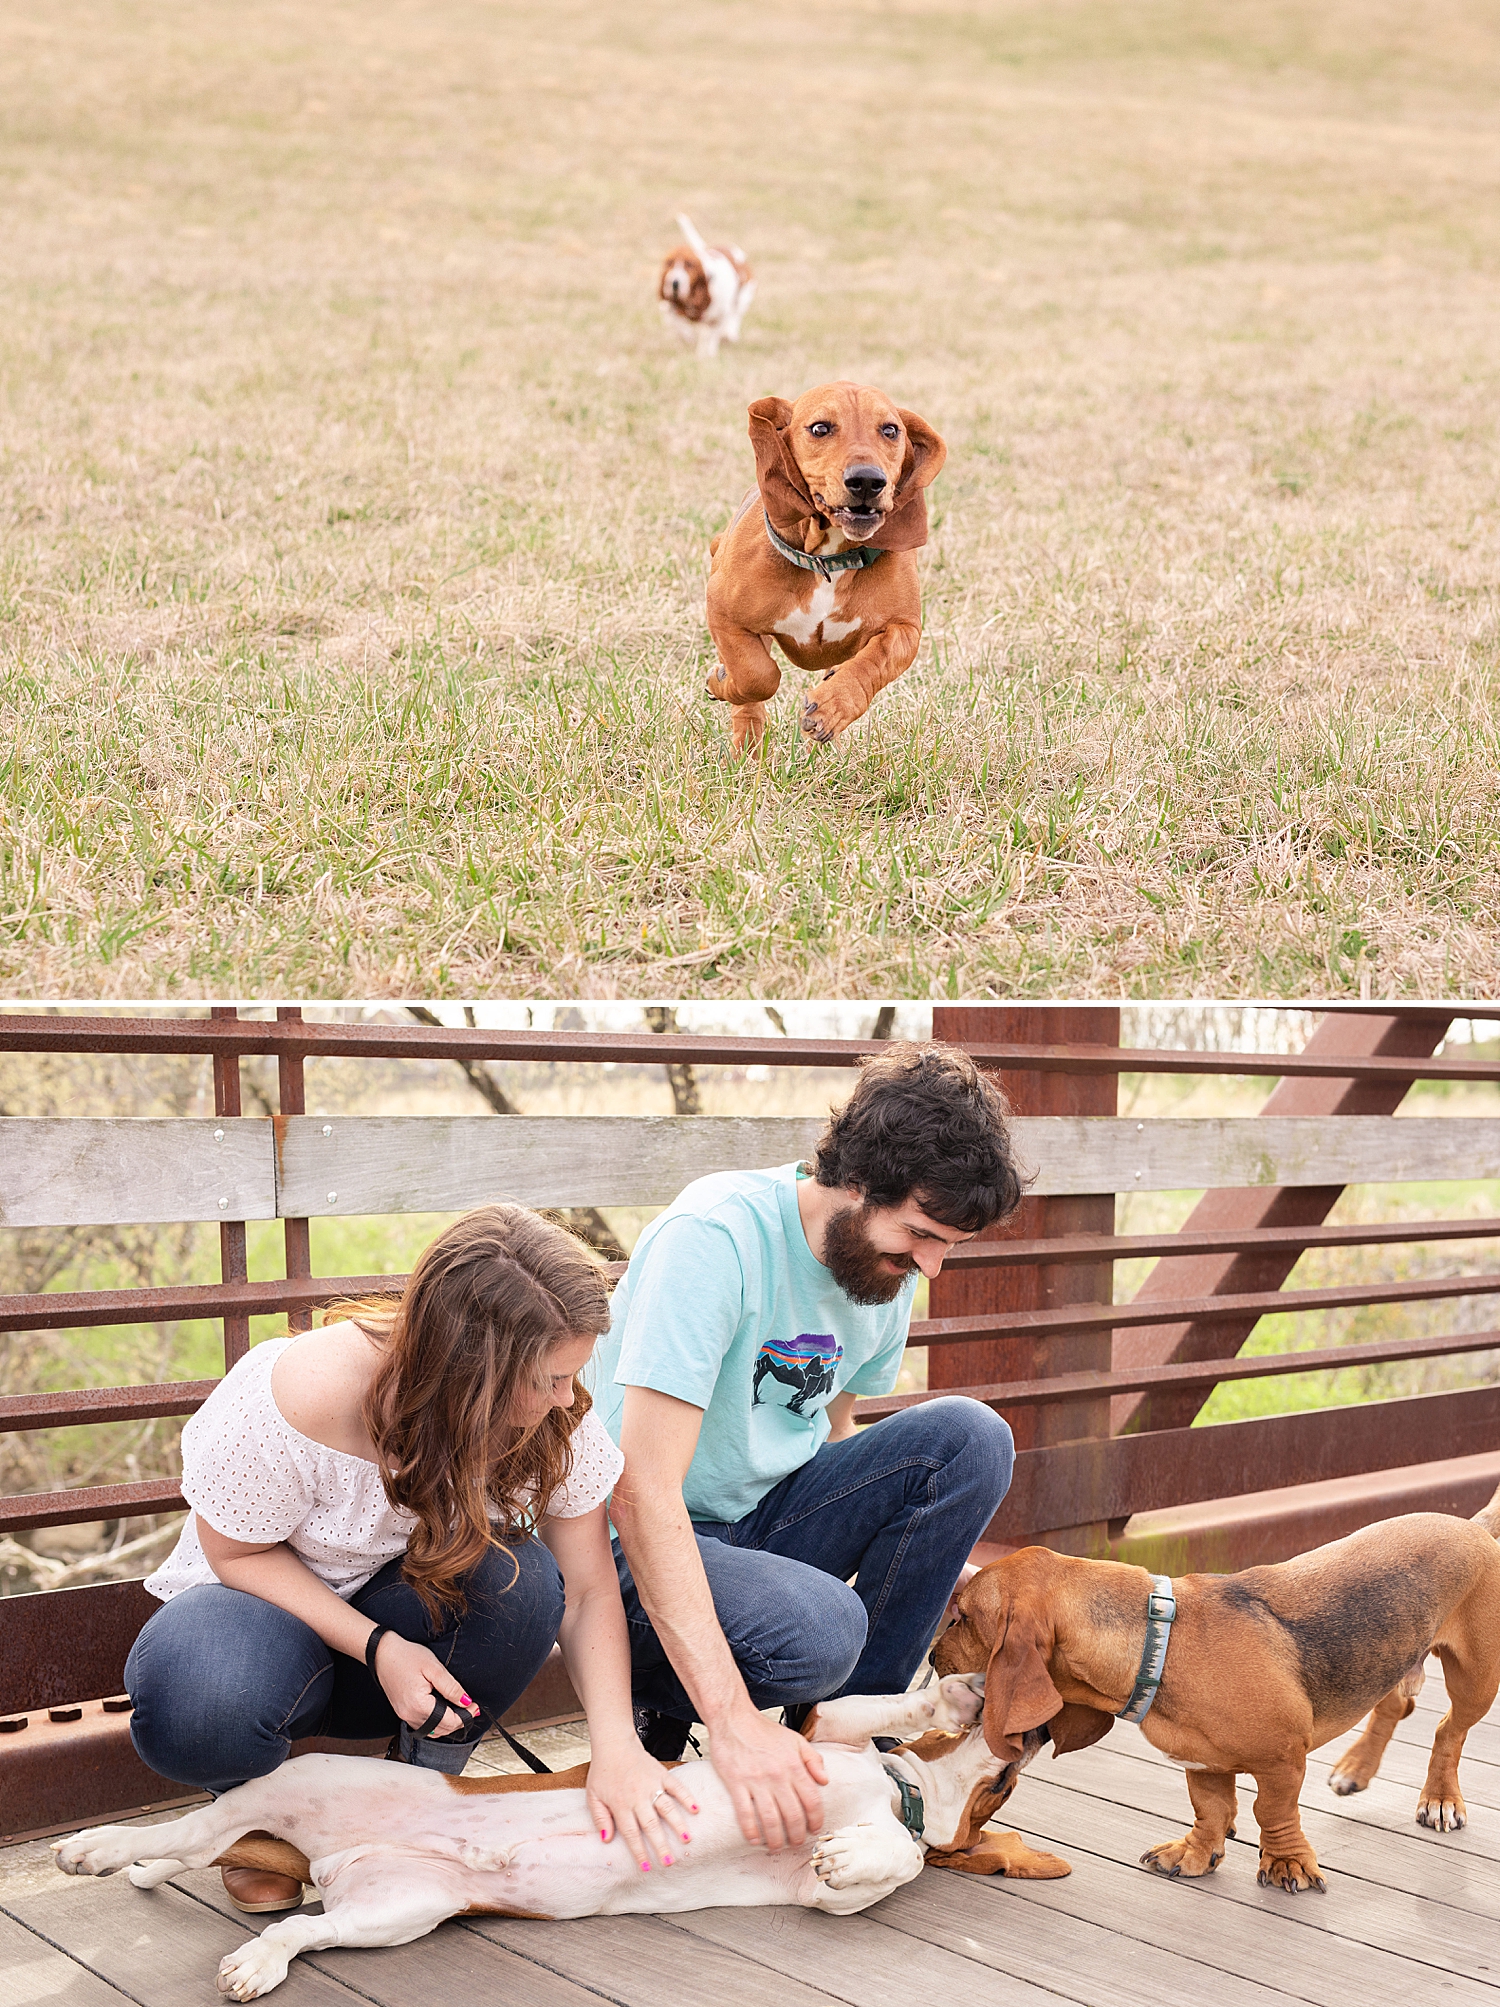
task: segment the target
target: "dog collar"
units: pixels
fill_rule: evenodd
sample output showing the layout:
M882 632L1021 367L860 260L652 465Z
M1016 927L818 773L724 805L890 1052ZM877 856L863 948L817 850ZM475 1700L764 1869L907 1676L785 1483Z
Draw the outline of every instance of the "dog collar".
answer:
M923 1798L920 1789L889 1764L883 1764L883 1768L896 1787L900 1795L900 1815L903 1824L914 1839L920 1841L924 1830L925 1810Z
M1160 1686L1173 1622L1177 1613L1171 1578L1164 1576L1152 1577L1152 1590L1148 1596L1146 1637L1135 1685L1129 1698L1117 1719L1138 1724L1150 1710Z
M839 572L870 567L885 554L881 549L863 546L825 557L799 551L776 532L767 514L765 521L767 535L773 547L787 560L802 569L814 572L826 578Z

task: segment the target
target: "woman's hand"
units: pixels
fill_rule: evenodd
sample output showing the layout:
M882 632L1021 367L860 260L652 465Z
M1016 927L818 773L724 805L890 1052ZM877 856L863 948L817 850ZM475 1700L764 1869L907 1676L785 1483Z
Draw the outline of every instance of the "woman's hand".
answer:
M682 1858L682 1848L690 1841L684 1815L699 1811L691 1779L696 1763L669 1770L645 1751L633 1734L616 1749L593 1748L586 1787L588 1805L602 1841L609 1843L617 1834L628 1847L641 1870L650 1872L652 1851L663 1868Z
M454 1703L431 1731L439 1738L470 1724L479 1713L479 1706L464 1691L461 1684L428 1648L389 1631L376 1644L375 1671L377 1680L398 1717L413 1729L422 1730L438 1698Z

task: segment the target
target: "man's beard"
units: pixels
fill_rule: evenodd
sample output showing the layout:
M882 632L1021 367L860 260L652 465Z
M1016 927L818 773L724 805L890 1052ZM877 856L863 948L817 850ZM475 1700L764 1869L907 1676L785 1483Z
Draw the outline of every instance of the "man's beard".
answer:
M848 1206L834 1213L826 1225L822 1255L823 1263L843 1292L857 1305L876 1306L890 1303L899 1295L916 1266L910 1257L883 1254L871 1244L863 1224L863 1206ZM893 1273L889 1264L895 1262L900 1272Z

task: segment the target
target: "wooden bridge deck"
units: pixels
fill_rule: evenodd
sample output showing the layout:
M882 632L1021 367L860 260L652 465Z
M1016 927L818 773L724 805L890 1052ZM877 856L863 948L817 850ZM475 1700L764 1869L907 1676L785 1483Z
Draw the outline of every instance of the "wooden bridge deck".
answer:
M1201 1883L1164 1882L1135 1866L1143 1847L1186 1826L1183 1778L1126 1727L1092 1750L1028 1771L1010 1807L1024 1833L1072 1860L1072 1877L1052 1884L979 1881L934 1870L863 1916L838 1920L793 1910L717 1910L669 1919L602 1919L560 1924L483 1919L451 1921L425 1940L392 1950L327 1952L298 1961L277 1997L287 2007L430 2007L434 1999L533 2007L833 2007L890 2007L891 2001L1074 2001L1096 2007L1266 2007L1283 1999L1339 2007L1428 1997L1500 2007L1500 1708L1470 1736L1463 1778L1472 1824L1455 1836L1425 1833L1411 1816L1443 1690L1432 1678L1372 1789L1355 1799L1335 1799L1325 1782L1337 1745L1318 1754L1305 1790L1306 1826L1328 1874L1327 1896L1258 1889L1249 1806L1242 1806L1241 1834L1217 1874ZM216 1872L192 1873L148 1896L118 1877L99 1883L62 1880L39 1844L0 1853L0 2007L168 2007L213 2001L216 1963L254 1927L225 1904ZM562 1730L535 1739L550 1761L577 1760L577 1741Z

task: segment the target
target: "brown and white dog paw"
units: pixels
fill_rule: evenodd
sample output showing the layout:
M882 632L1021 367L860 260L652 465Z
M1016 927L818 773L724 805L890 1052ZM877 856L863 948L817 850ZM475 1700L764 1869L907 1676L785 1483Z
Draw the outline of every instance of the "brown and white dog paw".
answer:
M1316 1857L1309 1847L1304 1853L1279 1853L1262 1848L1257 1879L1262 1887L1279 1887L1290 1894L1309 1889L1326 1894L1326 1883L1320 1871Z
M1369 1776L1363 1773L1360 1767L1350 1761L1346 1755L1333 1768L1327 1781L1330 1789L1338 1796L1352 1795L1367 1788L1370 1780Z
M1153 1847L1140 1857L1140 1864L1153 1872L1169 1878L1198 1878L1213 1872L1224 1857L1223 1843L1216 1847L1197 1839L1192 1832L1180 1839Z
M1416 1811L1416 1822L1436 1832L1463 1830L1467 1822L1465 1802L1455 1786L1451 1796L1423 1796Z
M864 714L868 707L862 691L852 681L839 678L835 672L816 686L803 702L801 725L804 734L819 744L833 743L842 731Z

